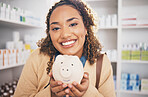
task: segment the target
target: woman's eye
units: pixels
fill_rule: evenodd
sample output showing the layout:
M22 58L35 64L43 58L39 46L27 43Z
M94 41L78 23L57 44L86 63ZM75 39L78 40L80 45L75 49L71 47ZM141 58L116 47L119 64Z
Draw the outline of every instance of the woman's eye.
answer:
M56 31L60 29L61 28L56 27L51 30Z
M74 23L70 24L70 28L71 27L78 25L78 23Z

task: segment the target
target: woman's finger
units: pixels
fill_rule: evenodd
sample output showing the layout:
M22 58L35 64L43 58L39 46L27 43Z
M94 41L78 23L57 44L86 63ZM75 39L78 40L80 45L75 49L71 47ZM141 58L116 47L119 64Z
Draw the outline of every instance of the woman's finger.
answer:
M85 72L82 80L81 81L81 85L86 86L87 89L89 82L89 74L86 72Z
M87 79L83 79L83 82L82 80L81 84L76 83L78 82L73 82L72 85L76 87L80 92L83 91L87 90L87 89L89 85L89 80Z
M70 96L75 97L77 96L75 95L74 94L69 88L65 90L66 91L64 92Z
M51 73L50 71L49 76L52 77L52 72Z
M52 88L58 86L62 85L62 82L60 81L55 81L52 77L50 80L50 85Z
M54 94L59 97L67 95L66 94L64 90L63 91L57 92Z
M89 77L89 73L88 72L84 72L83 78L84 78L88 79Z
M66 89L67 85L65 84L62 85L53 87L52 89L51 87L52 92L57 93L64 90L65 87Z
M68 86L72 92L75 96L81 96L82 94L74 85L70 84L68 84Z

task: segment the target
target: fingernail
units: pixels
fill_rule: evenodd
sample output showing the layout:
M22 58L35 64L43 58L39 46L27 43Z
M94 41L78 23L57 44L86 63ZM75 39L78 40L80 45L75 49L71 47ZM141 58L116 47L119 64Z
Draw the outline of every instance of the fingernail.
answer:
M70 87L68 88L72 88L72 85L71 84L67 85Z
M49 76L51 76L51 72L50 71Z
M58 85L61 85L62 83L63 82L58 82Z
M67 87L67 85L65 84L63 84L63 88Z
M69 89L67 89L66 88L65 93L69 93Z
M78 84L75 82L72 83L76 86Z
M88 75L86 74L83 75L86 77L88 77Z

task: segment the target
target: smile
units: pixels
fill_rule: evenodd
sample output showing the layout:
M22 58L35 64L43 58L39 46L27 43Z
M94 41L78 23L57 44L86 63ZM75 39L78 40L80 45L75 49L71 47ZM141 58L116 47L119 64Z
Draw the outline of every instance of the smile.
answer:
M67 40L69 41L65 41L60 44L63 46L73 46L76 41L77 40Z

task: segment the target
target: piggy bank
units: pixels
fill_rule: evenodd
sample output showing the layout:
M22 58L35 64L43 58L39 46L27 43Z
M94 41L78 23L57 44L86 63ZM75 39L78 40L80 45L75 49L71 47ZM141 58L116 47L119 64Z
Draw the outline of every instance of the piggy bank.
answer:
M72 83L74 81L78 82L80 84L81 81L83 77L84 72L83 69L83 65L79 58L77 56L63 55L58 55L55 60L54 65L53 63L52 70L53 76L55 80L62 81L64 83L69 84L67 83Z

